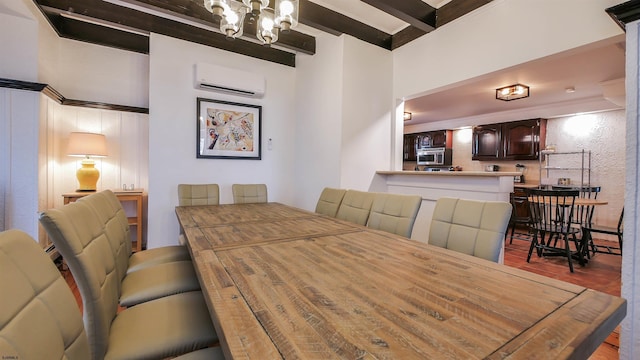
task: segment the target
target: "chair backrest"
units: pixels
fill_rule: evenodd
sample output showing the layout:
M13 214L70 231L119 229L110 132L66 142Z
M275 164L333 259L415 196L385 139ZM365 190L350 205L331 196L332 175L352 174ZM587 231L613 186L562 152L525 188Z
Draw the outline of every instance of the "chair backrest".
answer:
M414 223L422 202L422 197L417 195L406 195L383 193L376 193L371 209L367 225L367 227L373 228L400 235L409 238L411 235Z
M316 213L327 215L333 217L335 217L338 211L340 205L346 192L346 189L338 189L326 187L323 190L318 200L315 210Z
M546 232L552 232L562 234L567 234L574 223L574 206L575 200L579 195L579 190L532 189L527 190L532 219L532 225L535 229Z
M509 202L495 201L482 201L444 197L437 200L432 219L428 242L430 244L493 261L498 263L503 245L506 231L512 211L512 206Z
M115 249L122 249L123 234L128 234L128 225L123 223L121 205L116 209L110 198L118 199L110 190L86 196L80 201L68 204L59 209L50 209L40 213L40 221L52 241L65 260L76 282L83 301L83 317L85 329L94 359L102 359L106 351L111 323L117 314L122 276L120 266L121 260L116 261ZM126 253L119 251L122 259Z
M178 184L178 190L179 206L200 205L219 205L219 188L218 184Z
M0 353L4 359L90 359L90 347L83 327L81 314L72 292L58 270L33 238L20 230L8 230L0 234L0 281L2 288L0 296Z
M234 202L235 204L250 203L266 203L268 200L267 192L267 188L265 184L233 184L232 189Z
M365 192L354 190L347 190L336 214L336 218L352 222L363 226L367 224L372 204L376 194L372 192Z

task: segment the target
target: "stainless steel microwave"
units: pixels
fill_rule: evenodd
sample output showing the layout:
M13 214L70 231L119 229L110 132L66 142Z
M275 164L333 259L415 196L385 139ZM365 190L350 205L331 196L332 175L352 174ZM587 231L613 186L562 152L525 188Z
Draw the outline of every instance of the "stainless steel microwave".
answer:
M435 166L433 165L443 166L452 165L452 150L444 148L429 148L427 149L418 149L416 154L417 156L417 165L426 165Z

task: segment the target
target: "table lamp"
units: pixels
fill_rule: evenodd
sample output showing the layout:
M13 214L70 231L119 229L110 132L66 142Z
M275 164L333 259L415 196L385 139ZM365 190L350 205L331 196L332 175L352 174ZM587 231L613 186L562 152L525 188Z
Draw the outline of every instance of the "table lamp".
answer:
M94 167L95 163L90 157L103 157L107 156L106 145L106 137L102 134L83 132L71 132L67 148L67 155L85 157L82 161L82 167L77 170L76 174L79 184L77 191L96 191L96 185L100 175L98 170Z

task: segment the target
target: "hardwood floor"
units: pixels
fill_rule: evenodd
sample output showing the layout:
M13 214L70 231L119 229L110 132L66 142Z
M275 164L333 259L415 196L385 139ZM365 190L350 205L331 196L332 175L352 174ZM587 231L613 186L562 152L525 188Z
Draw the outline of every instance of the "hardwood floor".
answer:
M613 295L620 296L621 272L621 257L603 254L596 254L586 266L581 267L577 264L574 265L574 273L570 273L566 259L561 257L541 258L533 255L530 263L525 262L530 243L526 234L516 233L512 244L507 243L505 249L505 265L513 267L587 287ZM608 338L594 353L589 360L619 360L618 350L619 344L619 327ZM62 273L73 292L82 311L82 301L77 287L69 271L63 266Z
M517 268L593 289L616 296L620 296L621 282L621 265L622 257L618 256L598 253L594 255L586 266L582 267L574 262L574 273L570 273L566 257L539 257L534 254L528 264L526 260L530 244L528 235L516 232L512 245L507 242L505 249L505 265ZM606 360L619 359L618 349L619 345L619 326L594 353L589 359L594 360Z

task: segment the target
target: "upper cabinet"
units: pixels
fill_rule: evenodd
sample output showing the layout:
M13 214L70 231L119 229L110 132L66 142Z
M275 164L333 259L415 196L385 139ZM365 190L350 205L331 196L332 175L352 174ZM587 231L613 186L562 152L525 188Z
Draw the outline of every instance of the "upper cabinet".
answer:
M439 130L437 131L423 132L419 133L405 134L403 140L403 161L416 161L416 150L426 148L452 148L452 130Z
M413 134L405 134L403 141L403 161L416 161L416 147L418 139L419 134L415 133Z
M546 129L546 119L532 119L505 123L477 126L473 128L472 149L472 160L494 161L507 160L534 160L538 159L540 149L545 147Z

